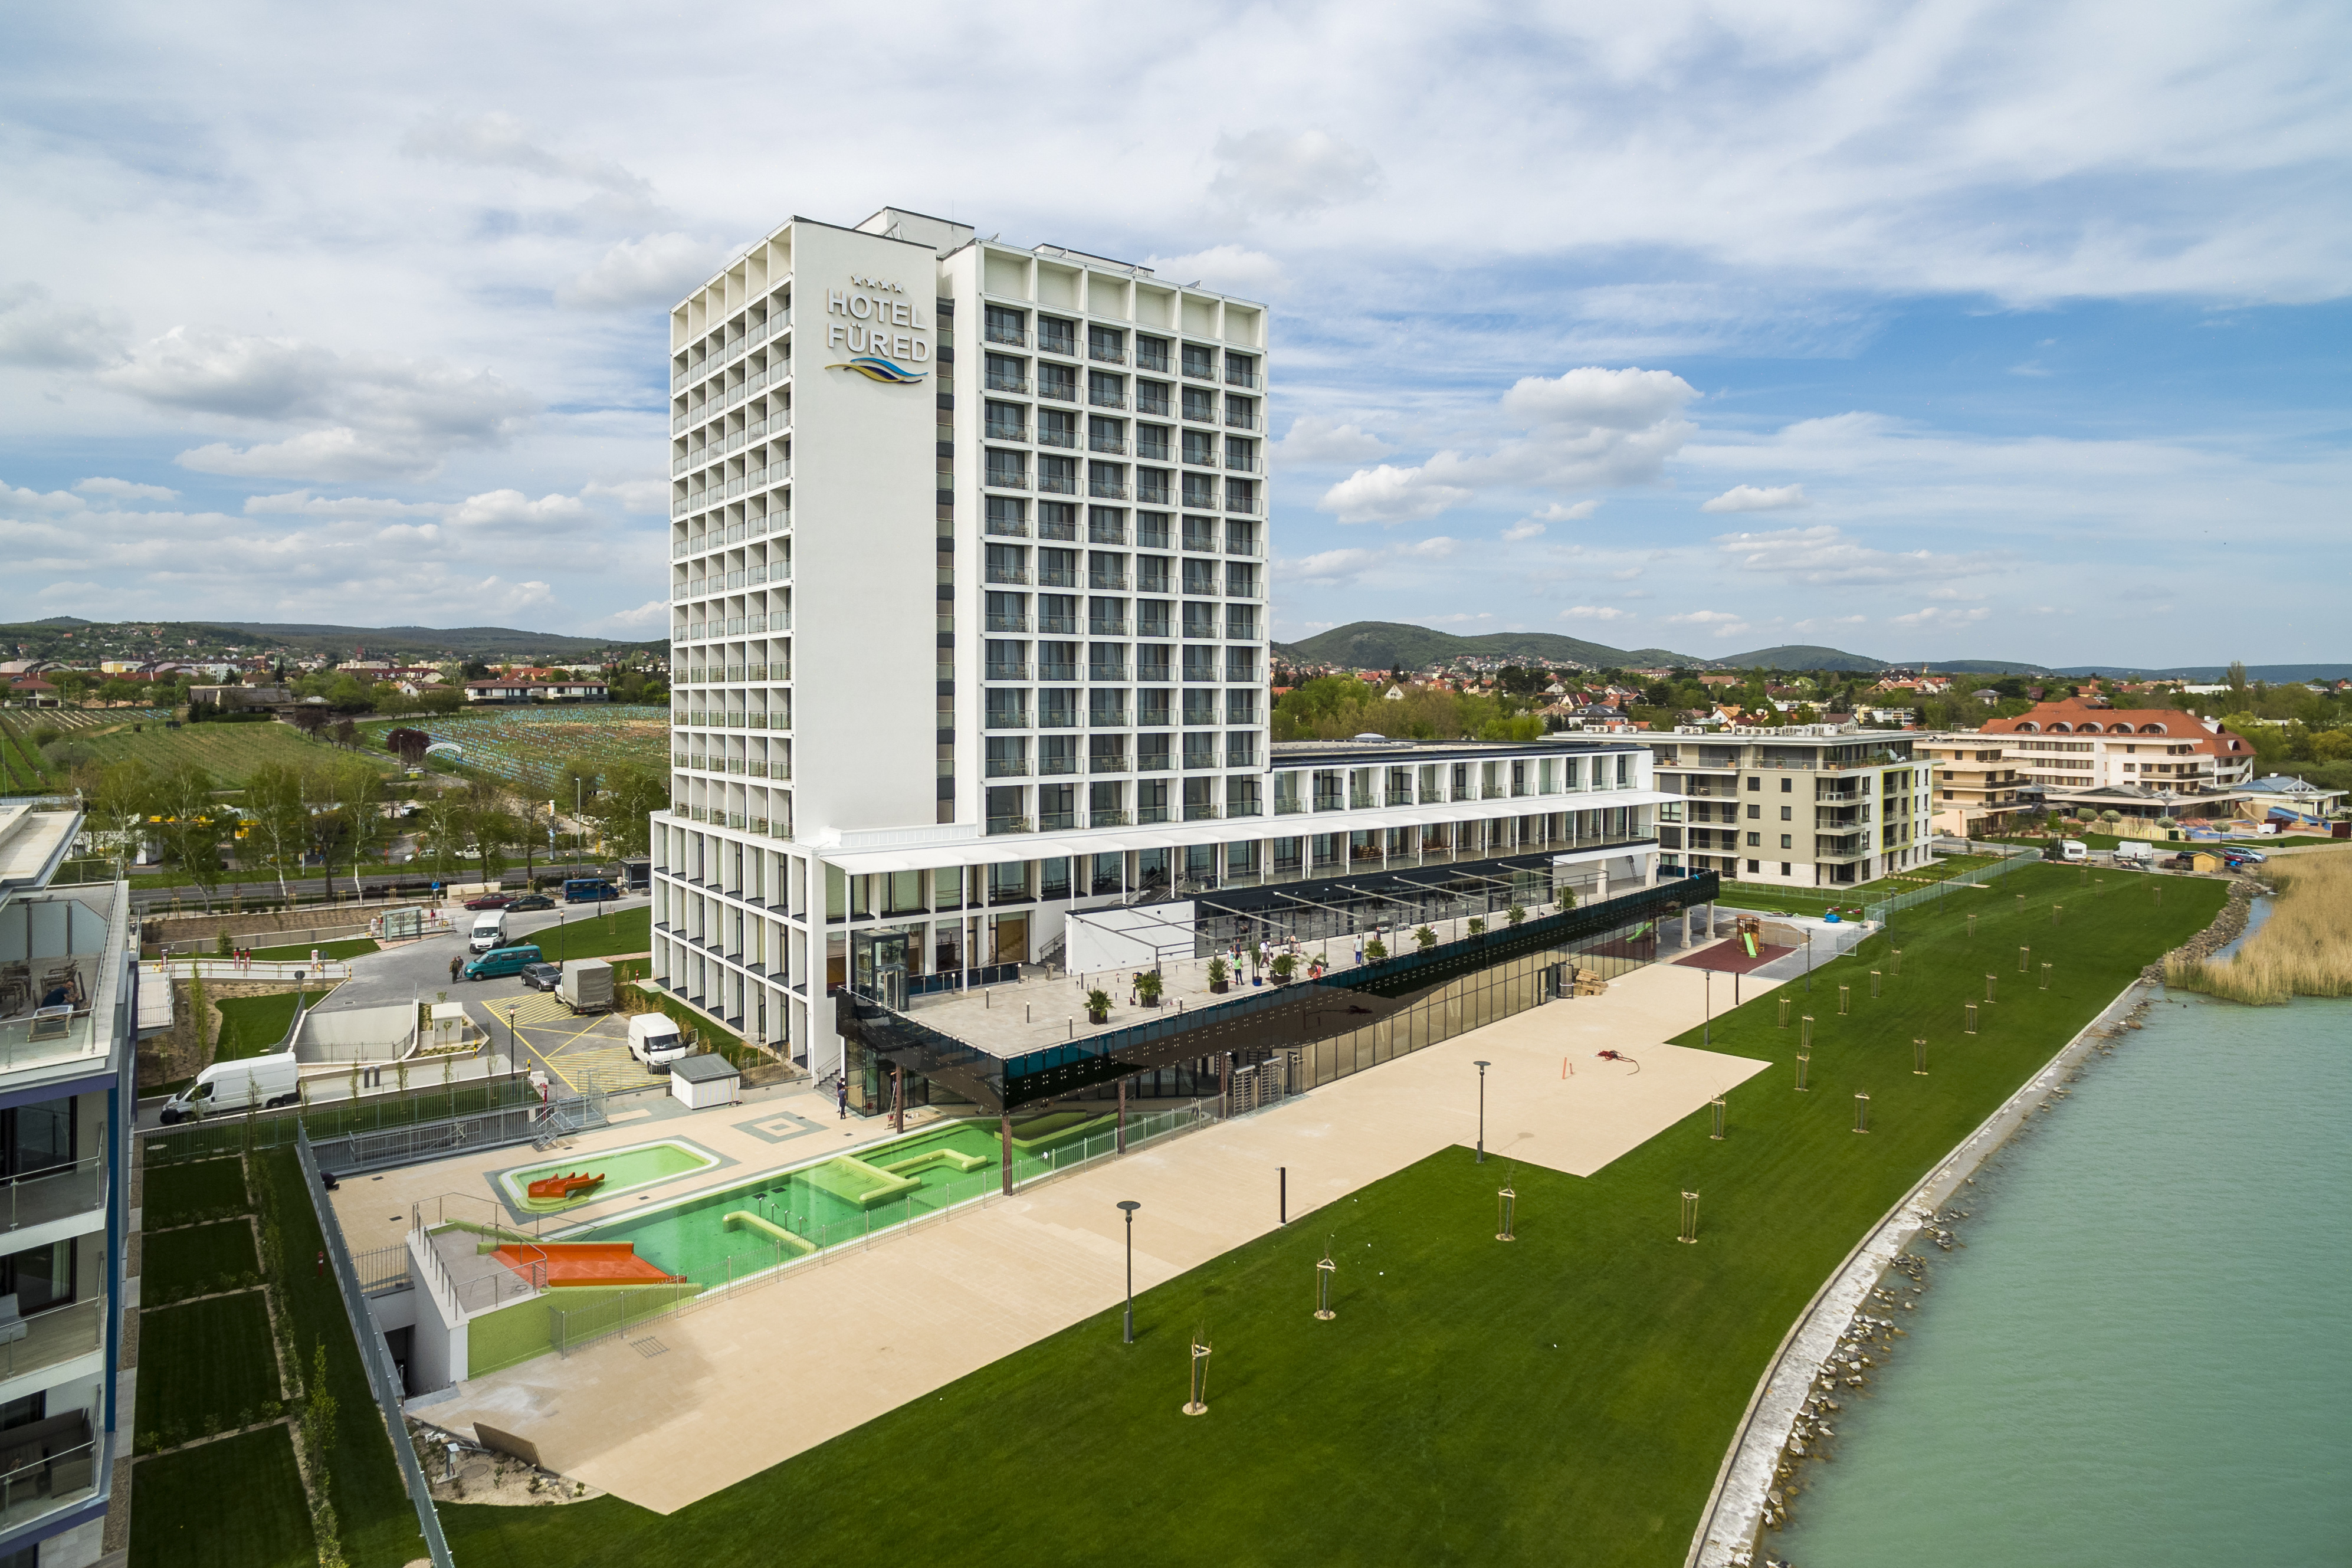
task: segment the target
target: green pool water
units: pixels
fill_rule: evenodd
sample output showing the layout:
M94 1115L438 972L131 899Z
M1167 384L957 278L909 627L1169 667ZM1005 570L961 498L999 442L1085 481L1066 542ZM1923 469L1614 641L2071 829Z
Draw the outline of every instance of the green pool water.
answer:
M702 1284L719 1283L900 1224L996 1190L1002 1182L1000 1135L992 1119L945 1122L908 1136L782 1170L657 1209L562 1237L566 1241L631 1242L639 1256ZM1113 1115L1061 1112L1014 1121L1015 1180L1044 1174L1058 1163L1101 1151L1113 1132Z
M708 1169L719 1163L718 1157L684 1142L670 1140L585 1155L574 1153L560 1161L507 1171L497 1179L503 1193L516 1210L531 1213L558 1213L679 1176ZM604 1174L605 1182L593 1192L569 1201L533 1199L528 1195L529 1183L551 1177L581 1172Z

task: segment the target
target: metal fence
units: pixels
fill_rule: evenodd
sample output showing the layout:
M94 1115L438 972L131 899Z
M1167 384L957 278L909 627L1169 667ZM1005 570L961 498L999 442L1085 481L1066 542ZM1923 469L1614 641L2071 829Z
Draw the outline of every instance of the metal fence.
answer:
M2034 851L1984 845L1983 850L2000 857L1986 865L1967 868L1935 882L1866 906L1865 916L1873 923L1883 927L1893 914L1948 897L1955 887L1988 886L2027 866L2042 864L2042 857Z
M957 1210L983 1206L1004 1193L1000 1167L925 1187L856 1219L824 1223L747 1195L743 1205L761 1224L745 1227L742 1253L727 1256L719 1268L701 1277L691 1273L671 1285L618 1293L580 1307L548 1309L551 1343L564 1354L614 1335L821 1266L845 1249L862 1250L928 1225L950 1223ZM1297 1092L1286 1057L1236 1073L1227 1094L1129 1116L1123 1141L1116 1129L1033 1155L1015 1154L1013 1175L1016 1193L1211 1125L1266 1109ZM763 1246L753 1233L755 1228L770 1233Z
M410 1258L407 1245L403 1243L364 1250L352 1255L352 1266L362 1293L370 1295L410 1286Z
M306 1110L253 1111L144 1133L144 1160L150 1166L240 1152L248 1148L266 1150L292 1146L300 1129L314 1142L473 1116L514 1107L538 1107L539 1092L526 1079L509 1077L473 1080L434 1089L396 1092L314 1107Z
M438 1568L455 1568L454 1561L408 1435L401 1379L388 1346L376 1330L365 1300L366 1294L325 1193L320 1171L299 1121L295 1124L294 1143L308 1195L318 1220L325 1249L331 1262L354 1340L433 1563Z
M542 1105L535 1100L479 1113L316 1140L312 1144L320 1165L340 1173L383 1165L409 1163L464 1150L538 1142L551 1132L564 1135L606 1125L606 1091L592 1089L579 1094L554 1099Z

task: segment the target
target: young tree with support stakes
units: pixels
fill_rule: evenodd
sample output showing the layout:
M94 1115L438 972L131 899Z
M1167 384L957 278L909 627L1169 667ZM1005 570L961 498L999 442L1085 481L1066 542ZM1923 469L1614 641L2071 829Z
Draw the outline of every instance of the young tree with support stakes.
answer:
M282 898L289 898L285 870L289 861L298 862L311 836L310 816L302 771L286 763L268 763L256 769L247 779L246 804L249 839L256 840L277 875Z
M346 821L355 893L363 900L365 894L361 865L369 848L383 838L387 822L382 814L383 779L374 768L357 762L339 771L336 786L337 804Z

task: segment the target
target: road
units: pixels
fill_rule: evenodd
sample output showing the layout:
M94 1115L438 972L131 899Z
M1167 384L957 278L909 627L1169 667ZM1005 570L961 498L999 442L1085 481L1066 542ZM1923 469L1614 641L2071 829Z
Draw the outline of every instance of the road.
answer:
M452 931L394 949L352 959L352 978L340 985L320 1007L321 1012L416 1000L433 1001L446 991L449 999L487 1005L533 994L518 977L451 982L449 959L467 952L464 930L468 915L460 908L450 909ZM552 910L526 912L509 916L509 941L522 942L537 932L568 921L597 919L594 909L615 913L647 907L649 896L640 894L596 906L560 907Z

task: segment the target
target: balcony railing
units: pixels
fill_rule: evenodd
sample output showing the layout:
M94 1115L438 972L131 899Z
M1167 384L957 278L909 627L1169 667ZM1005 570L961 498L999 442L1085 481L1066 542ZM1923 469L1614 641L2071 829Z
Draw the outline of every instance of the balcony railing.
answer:
M984 427L985 439L1016 442L1027 442L1030 438L1027 427L1020 424L1006 425L991 422Z
M1120 409L1129 407L1129 398L1123 391L1109 391L1102 389L1090 389L1087 399L1089 406Z
M1028 627L1028 617L1024 615L990 614L986 618L987 630L993 632L1025 632Z
M1077 493L1076 476L1058 476L1047 474L1039 474L1036 489L1043 493L1075 495Z
M1125 456L1130 452L1130 444L1122 438L1099 437L1089 435L1087 450L1096 453Z
M985 665L984 679L996 681L1025 681L1029 679L1027 666L1021 662L1004 662L990 661Z
M1228 408L1223 421L1227 427L1255 431L1262 428L1262 418L1253 412L1237 412Z
M1013 567L992 565L985 570L985 581L990 584L1025 585L1028 582L1028 574L1024 569Z
M1164 395L1154 395L1150 388L1139 384L1136 394L1135 410L1141 414L1165 417L1171 415L1171 401Z
M24 1320L27 1331L24 1338L0 1347L0 1378L12 1379L92 1353L102 1348L106 1302L102 1300L90 1300L36 1313Z
M1238 367L1229 364L1226 368L1224 377L1225 384L1255 389L1261 386L1261 377L1255 369Z
M985 471L984 485L993 488L1026 489L1030 488L1029 478L1025 472L1003 469L992 469Z
M1135 362L1139 369L1165 374L1170 370L1170 360L1164 353L1154 353L1139 348Z
M1264 500L1255 498L1239 498L1228 495L1225 499L1223 510L1230 514L1255 516L1264 515Z
M1216 371L1213 362L1199 360L1187 356L1182 363L1181 374L1186 377L1213 382L1216 378Z
M987 833L992 836L1012 834L1023 834L1034 831L1031 820L1024 816L992 816L987 819Z
M1026 758L990 758L984 762L984 774L989 777L1026 777L1029 773L1029 766Z
M1042 381L1038 384L1036 394L1038 397L1074 403L1079 399L1075 382Z
M1073 358L1076 357L1076 337L1045 332L1041 330L1036 341L1038 351Z
M66 1165L24 1174L0 1184L0 1230L13 1231L80 1214L103 1210L106 1188L106 1161L100 1154Z
M1007 327L992 324L985 327L983 336L985 343L1004 344L1015 346L1028 346L1029 336L1025 329L1018 327Z
M1229 455L1223 465L1227 470L1257 474L1265 472L1264 460L1256 457L1236 458Z
M1129 487L1122 482L1089 479L1087 493L1091 499L1125 500L1129 498Z
M985 389L989 391L1022 395L1027 395L1031 389L1031 383L1024 377L1007 375L998 373L990 373L984 379Z
M1125 365L1128 355L1123 347L1089 343L1088 357L1093 362Z
M1040 426L1036 439L1040 445L1076 449L1079 444L1075 431L1060 430Z

